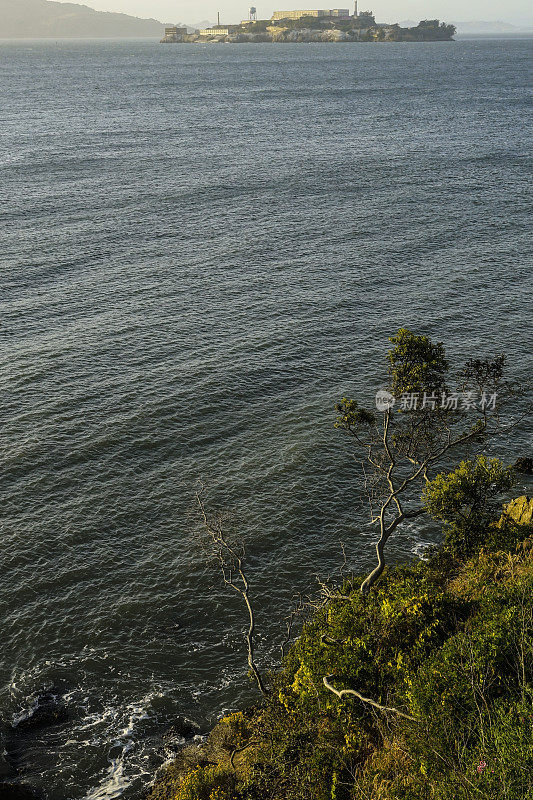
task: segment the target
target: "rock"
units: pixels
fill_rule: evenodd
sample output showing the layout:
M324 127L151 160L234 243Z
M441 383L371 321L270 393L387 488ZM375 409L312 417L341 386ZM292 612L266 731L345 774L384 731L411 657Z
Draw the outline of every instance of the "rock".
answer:
M186 718L181 716L176 719L174 723L163 735L164 742L167 742L173 739L178 738L191 739L201 731L197 724Z
M39 696L35 704L29 715L16 723L13 728L17 733L30 731L63 723L68 720L68 710L59 698L54 693L48 692Z
M28 786L23 784L19 784L0 782L0 800L42 800L42 794L37 793L35 790Z
M164 764L167 758L167 754L164 750L151 751L148 756L148 762L150 766L151 770L156 771Z
M521 457L516 460L514 467L515 471L521 474L525 474L529 475L533 474L533 458L529 457Z
M533 498L530 498L524 495L518 498L514 499L504 506L504 517L518 525L529 525L533 524Z
M199 767L216 764L220 766L230 774L235 774L238 778L250 773L246 761L247 747L235 758L233 768L230 761L231 756L234 750L251 741L253 732L250 726L248 716L253 711L250 709L246 711L227 715L218 722L204 741L192 743L185 747L180 748L176 758L158 775L155 783L148 795L148 800L162 800L178 796L181 783L184 777Z

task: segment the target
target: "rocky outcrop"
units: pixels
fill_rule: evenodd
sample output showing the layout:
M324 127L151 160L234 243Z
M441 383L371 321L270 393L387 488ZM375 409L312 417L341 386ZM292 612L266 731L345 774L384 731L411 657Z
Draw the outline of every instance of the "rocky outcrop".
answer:
M38 696L33 707L28 715L24 717L15 724L13 728L17 733L33 731L42 728L60 724L68 720L68 711L65 705L57 695L52 692L47 692Z
M533 525L533 498L530 498L524 495L509 502L504 508L504 513L501 519L505 519L519 525Z
M236 776L241 776L244 754L253 743L250 722L253 717L255 709L248 709L247 711L230 714L222 718L202 741L191 744L179 750L174 761L160 772L154 784L146 795L147 800L174 800L182 784L183 779L194 770L214 764Z
M337 29L328 29L324 30L301 28L303 29L286 29L278 27L271 27L268 30L274 42L293 43L335 42L342 42L350 40L349 34Z
M69 713L61 691L56 687L50 686L28 697L26 710L12 722L0 722L0 800L41 800L44 795L24 782L24 770L22 769L25 753L35 736L39 736L44 729L62 724L69 719Z
M402 28L398 25L385 25L373 24L368 27L353 26L305 28L275 24L269 25L258 32L249 31L246 26L230 28L230 33L226 35L201 36L197 34L180 36L164 37L161 43L261 43L265 42L276 43L332 43L384 41L452 41L455 30L454 26L421 24L414 28Z
M533 475L533 458L529 457L521 457L516 460L514 467L515 471L521 474Z

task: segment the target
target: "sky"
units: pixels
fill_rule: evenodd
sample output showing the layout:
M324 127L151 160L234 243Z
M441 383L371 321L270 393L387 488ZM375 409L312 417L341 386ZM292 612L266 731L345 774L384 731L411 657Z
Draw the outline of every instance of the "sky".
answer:
M502 2L495 0L402 0L398 3L391 0L359 0L359 10L373 10L378 21L389 22L438 18L445 21L468 21L473 20L509 22L516 25L533 25L533 6L529 0L506 0ZM220 10L222 22L235 23L247 18L249 5L248 0L69 0L73 2L80 2L101 11L118 11L142 17L153 17L164 22L179 22L194 23L204 20L216 20L216 13ZM256 0L259 18L268 19L274 10L321 8L329 7L326 2L318 3L314 0ZM331 7L354 7L350 0Z
M397 2L390 0L359 0L359 10L373 10L379 22L398 22L403 20L440 19L445 21L500 20L517 25L533 25L533 6L529 0L506 0L502 2L495 0L404 0ZM154 17L165 22L181 22L194 23L203 20L216 20L217 11L220 11L221 21L226 23L239 22L248 16L249 3L244 0L71 0L69 2L79 2L101 11L119 11L139 17ZM289 9L324 8L330 7L324 2L313 5L314 0L279 0L264 2L257 0L256 5L260 19L268 19L276 10L285 11ZM353 8L352 0L332 6L336 8Z

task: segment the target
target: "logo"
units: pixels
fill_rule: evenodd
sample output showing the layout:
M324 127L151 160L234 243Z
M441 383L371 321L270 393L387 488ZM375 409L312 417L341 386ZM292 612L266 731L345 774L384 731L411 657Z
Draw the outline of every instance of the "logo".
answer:
M376 408L380 411L386 411L392 409L396 401L394 396L386 390L380 390L376 393L375 400Z

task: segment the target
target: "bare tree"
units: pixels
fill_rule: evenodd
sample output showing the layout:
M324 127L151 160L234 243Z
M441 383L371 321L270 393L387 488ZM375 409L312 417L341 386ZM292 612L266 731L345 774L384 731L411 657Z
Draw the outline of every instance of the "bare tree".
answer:
M220 516L209 520L202 496L202 489L196 493L196 497L205 531L208 537L210 555L215 557L219 564L223 579L225 584L239 594L242 598L246 607L249 620L248 628L245 634L248 657L248 664L256 684L261 694L265 697L269 696L269 691L266 687L256 663L254 642L255 632L255 616L250 597L250 585L244 568L245 554L246 554L244 545L237 546L230 542L224 532Z

